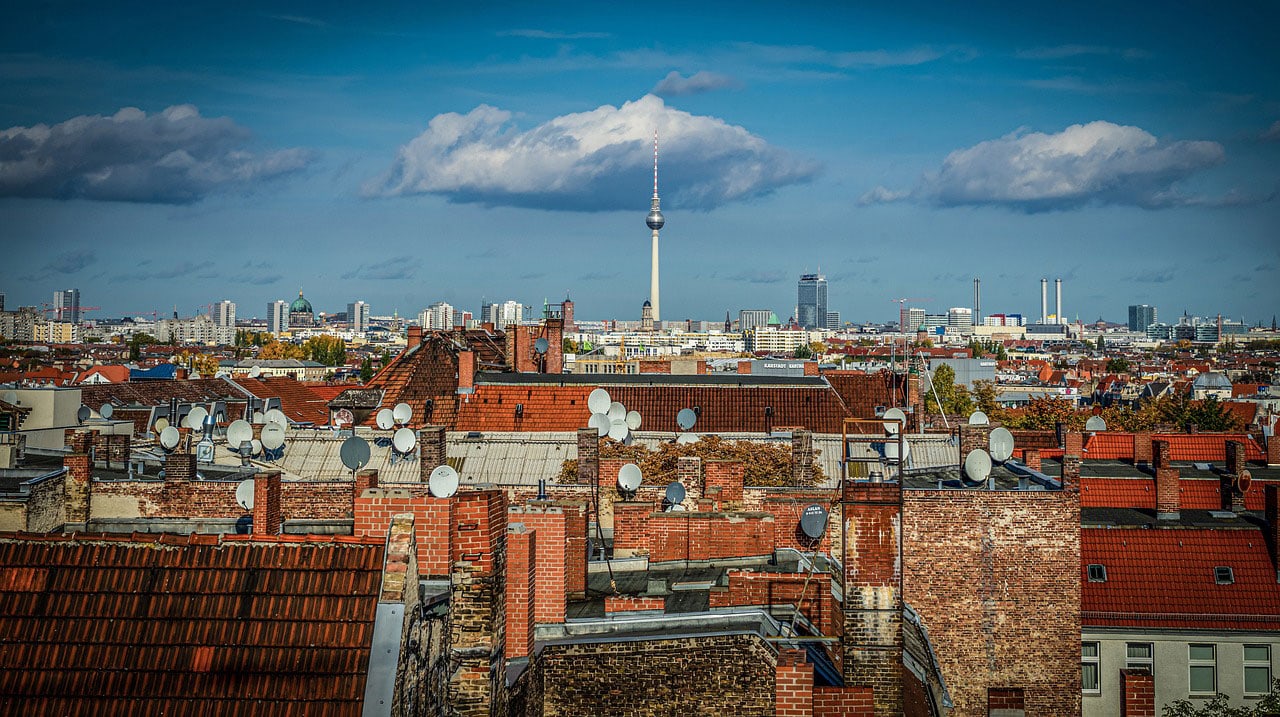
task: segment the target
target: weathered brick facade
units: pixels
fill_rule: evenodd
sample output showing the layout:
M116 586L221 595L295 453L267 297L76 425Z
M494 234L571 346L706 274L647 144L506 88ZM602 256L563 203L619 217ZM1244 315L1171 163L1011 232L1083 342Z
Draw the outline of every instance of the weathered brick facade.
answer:
M1155 703L1154 678L1147 670L1121 669L1120 674L1122 696L1121 701L1121 717L1155 717Z
M872 688L875 715L896 715L902 713L902 491L898 483L847 481L844 485L841 506L844 525L844 610L843 671L846 685Z

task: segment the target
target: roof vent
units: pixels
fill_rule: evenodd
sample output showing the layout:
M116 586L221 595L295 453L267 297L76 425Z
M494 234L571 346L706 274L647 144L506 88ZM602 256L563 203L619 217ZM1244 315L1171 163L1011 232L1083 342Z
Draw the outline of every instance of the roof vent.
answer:
M1101 564L1090 564L1087 566L1088 578L1089 582L1107 582L1107 575L1105 566Z
M1234 583L1234 578L1233 569L1228 566L1216 566L1214 569L1214 575L1216 584L1226 585Z

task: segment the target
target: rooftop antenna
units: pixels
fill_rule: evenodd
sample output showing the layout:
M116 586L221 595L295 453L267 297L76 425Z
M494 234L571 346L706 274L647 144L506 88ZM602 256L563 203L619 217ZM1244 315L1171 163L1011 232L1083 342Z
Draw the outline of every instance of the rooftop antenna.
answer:
M458 472L453 468L445 464L434 469L429 476L428 487L431 494L437 498L449 498L457 492L459 481Z
M676 512L684 510L682 503L686 496L686 490L682 483L675 481L667 485L664 495L665 510L668 512Z
M963 469L964 482L969 487L977 487L983 484L990 475L992 468L992 461L990 456L985 450L977 449L969 452L965 458Z
M340 458L344 466L350 470L354 476L359 469L369 464L371 455L371 450L367 441L363 438L354 435L344 440L340 448Z
M642 482L642 471L635 463L629 463L622 466L619 470L617 481L618 488L625 500L632 500Z
M990 458L997 463L1002 464L1009 460L1012 457L1015 445L1015 440L1013 434L1006 428L1002 426L992 430L989 437Z
M247 511L253 511L254 505L255 483L253 479L246 479L239 482L235 494L235 498L238 505L243 509Z

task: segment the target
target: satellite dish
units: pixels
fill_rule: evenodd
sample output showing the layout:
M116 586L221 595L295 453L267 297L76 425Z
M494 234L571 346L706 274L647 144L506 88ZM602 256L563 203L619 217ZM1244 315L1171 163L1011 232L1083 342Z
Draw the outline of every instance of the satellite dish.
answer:
M538 338L534 343L534 350L539 354L545 354L549 349L549 341L545 338Z
M699 440L699 436L695 434L686 432L682 432L677 437L676 442L679 444L691 444L695 443Z
M180 439L180 434L178 429L172 426L168 426L161 430L159 439L162 447L167 451L171 451L178 446Z
M400 453L408 453L413 450L416 444L416 435L412 429L406 427L398 429L393 436L393 448Z
M968 425L990 425L989 417L984 412L980 411L975 411L968 417Z
M991 431L989 438L990 457L994 461L1002 464L1010 459L1013 454L1015 441L1013 434L1006 428L1002 427L998 427Z
M255 365L250 368L249 373L249 377L254 378L258 378L261 374L262 371L260 366Z
M608 392L602 388L597 388L590 393L588 399L588 406L592 413L607 413L611 405L612 400Z
M429 476L429 491L436 498L448 498L454 495L457 491L459 481L457 471L448 465L441 465L434 469Z
M191 409L185 420L190 428L194 429L198 429L202 428L205 421L209 414L205 408L197 406Z
M268 423L263 428L261 432L261 440L263 448L267 450L275 450L280 448L284 445L285 437L285 430L279 424L273 423Z
M894 435L898 433L900 428L906 426L906 413L899 408L894 407L885 411L883 415L885 431L890 435ZM901 424L895 421L896 418Z
M235 493L236 501L244 510L251 511L254 507L254 501L255 487L253 478L240 481Z
M344 466L353 471L358 470L369 463L371 452L368 442L364 438L353 436L344 441L340 449L340 458Z
M990 474L992 467L991 457L983 449L976 449L969 452L964 461L964 472L970 481L974 483L981 483L985 481Z
M250 443L252 452L252 455L260 455L263 451L263 447L262 443L260 439L252 439Z
M251 425L247 422L243 420L237 420L228 425L226 432L226 438L229 446L239 446L244 442L253 440L253 430Z
M257 425L261 425L265 422L265 418L264 414L260 411L254 411L252 415L252 420L253 424Z
M333 421L335 425L351 425L354 421L354 415L348 408L342 408L335 413Z
M114 410L113 405L109 403L105 403L100 407L99 412L100 416L104 419L109 419L112 417Z
M1248 492L1252 482L1252 476L1249 470L1245 469L1240 472L1236 480L1236 487L1241 494L1244 494Z
M683 431L687 431L693 428L697 421L698 417L697 413L692 409L688 408L684 408L677 413L676 420L677 424Z
M87 406L81 405L77 412L77 420L79 423L83 423L91 417L92 413L91 409Z
M264 422L268 424L273 424L278 425L282 428L287 429L289 425L289 421L286 415L280 409L269 409L264 415Z
M640 413L636 411L631 411L626 414L625 422L628 428L633 431L639 429L642 423L642 418Z
M16 392L11 390L7 390L2 394L0 394L0 400L1 400L12 405L16 405L18 400Z
M629 463L622 466L619 470L617 484L625 493L634 493L642 483L642 471L635 463Z
M625 418L627 411L623 404L615 401L610 404L607 414L611 421Z
M160 433L170 426L169 422L167 418L161 417L156 420L154 424L154 428L156 433Z
M616 441L623 441L627 438L629 431L624 419L616 419L610 422L610 426L607 432L608 437Z
M603 413L598 412L592 414L588 423L588 427L597 429L598 436L603 437L609 433L611 423L607 415Z
M817 540L824 534L828 517L828 510L818 504L811 504L806 506L802 512L800 522L801 531L810 539Z
M399 425L407 424L411 420L413 413L412 408L406 403L401 402L397 404L392 411L392 417L395 423Z
M897 440L890 440L885 442L885 456L888 461L895 463L899 461L898 450L899 446ZM901 458L904 462L910 453L910 443L904 441L902 445L902 454Z
M682 503L686 496L686 490L682 483L676 481L667 485L665 492L665 500L669 505L674 506Z
M392 409L383 408L376 415L376 424L379 429L388 430L394 427L395 422Z
M1108 430L1105 419L1100 416L1092 416L1085 422L1085 430L1089 432L1100 432Z

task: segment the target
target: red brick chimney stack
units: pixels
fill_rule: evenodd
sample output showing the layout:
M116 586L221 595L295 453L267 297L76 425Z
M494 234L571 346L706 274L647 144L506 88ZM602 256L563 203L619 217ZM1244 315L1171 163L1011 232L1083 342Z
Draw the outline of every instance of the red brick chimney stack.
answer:
M423 330L421 326L409 326L407 332L407 344L406 349L409 350L413 349L422 343L423 335Z
M1177 520L1180 516L1180 498L1179 471L1171 466L1171 449L1168 440L1156 440L1152 442L1155 476L1157 518L1161 520Z
M475 353L471 351L462 351L458 353L458 387L457 391L460 393L471 393L474 389L477 366Z
M253 535L279 535L282 531L281 495L281 473L277 470L256 473L254 482Z

